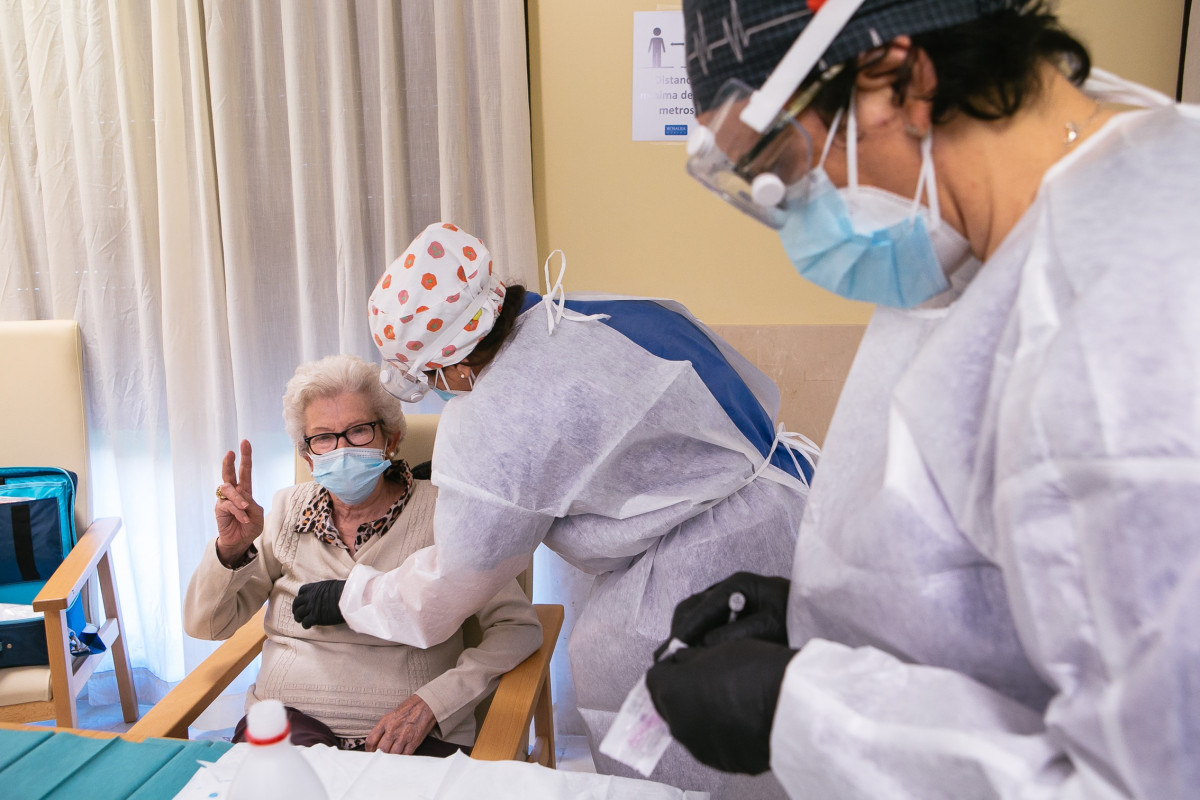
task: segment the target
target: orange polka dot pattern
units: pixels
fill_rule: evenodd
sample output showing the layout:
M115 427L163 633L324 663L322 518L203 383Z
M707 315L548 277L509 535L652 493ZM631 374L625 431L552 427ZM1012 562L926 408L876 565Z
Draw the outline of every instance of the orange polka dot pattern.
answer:
M406 365L424 359L421 368L431 370L457 363L470 354L478 343L491 329L503 303L505 287L494 274L491 254L483 242L451 223L436 223L426 228L385 271L368 300L368 319L373 338L384 359ZM464 313L482 294L486 294L481 308L474 314ZM427 349L436 344L437 352Z

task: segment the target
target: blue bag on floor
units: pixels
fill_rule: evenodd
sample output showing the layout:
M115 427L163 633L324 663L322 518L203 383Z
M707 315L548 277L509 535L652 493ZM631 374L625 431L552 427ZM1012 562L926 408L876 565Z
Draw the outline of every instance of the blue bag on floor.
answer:
M48 653L44 621L39 614L32 618L22 612L33 600L76 542L74 506L77 475L64 469L33 467L0 467L0 613L0 654L0 668L48 664ZM74 655L103 652L105 646L95 635L84 630L86 623L81 594L67 611L70 647Z

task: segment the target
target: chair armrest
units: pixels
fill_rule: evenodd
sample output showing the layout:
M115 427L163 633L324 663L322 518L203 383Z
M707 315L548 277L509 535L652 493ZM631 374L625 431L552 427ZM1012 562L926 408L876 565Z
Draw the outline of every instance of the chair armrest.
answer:
M107 552L122 523L120 517L108 517L95 520L87 529L54 572L34 599L32 605L35 610L47 614L65 610L71 605L95 570L97 565Z
M264 606L178 684L134 725L127 731L131 736L186 739L188 726L202 713L260 652L266 639L264 624L266 606Z
M471 757L480 760L524 760L526 754L519 752L530 725L538 695L546 684L550 662L564 618L564 606L540 604L534 606L543 630L543 642L539 649L520 664L502 676L472 750Z

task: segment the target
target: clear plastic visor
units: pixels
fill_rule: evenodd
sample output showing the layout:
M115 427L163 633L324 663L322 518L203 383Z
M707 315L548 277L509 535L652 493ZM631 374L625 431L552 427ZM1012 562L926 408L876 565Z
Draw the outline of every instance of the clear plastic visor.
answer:
M813 142L809 134L796 120L808 108L824 86L841 72L842 66L836 64L805 89L798 91L779 113L769 128L761 134L741 120L741 114L754 91L737 79L727 81L718 94L714 109L689 137L687 171L706 187L743 212L776 229L782 227L784 219L783 203L814 166Z
M702 184L733 206L773 228L781 228L783 223L782 201L789 189L807 175L813 165L812 142L807 132L792 116L782 113L767 131L760 134L740 120L740 114L753 91L736 79L727 83L718 95L718 103L710 117L694 131L688 142L687 171Z

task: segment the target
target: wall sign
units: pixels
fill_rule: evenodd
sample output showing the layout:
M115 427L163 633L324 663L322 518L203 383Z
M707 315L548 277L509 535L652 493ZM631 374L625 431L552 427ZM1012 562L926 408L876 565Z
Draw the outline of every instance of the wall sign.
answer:
M634 12L633 39L633 66L632 139L636 141L685 141L693 124L694 112L691 89L686 72L683 16L682 11Z

